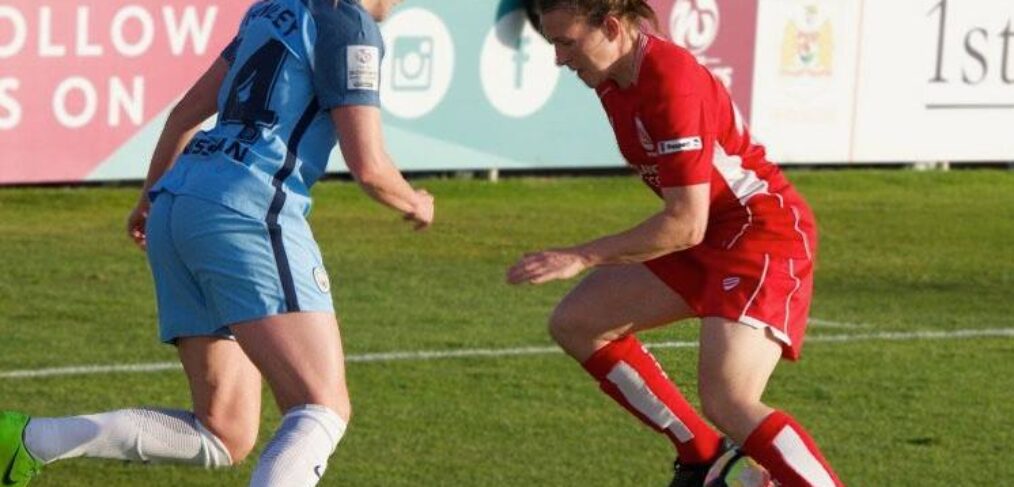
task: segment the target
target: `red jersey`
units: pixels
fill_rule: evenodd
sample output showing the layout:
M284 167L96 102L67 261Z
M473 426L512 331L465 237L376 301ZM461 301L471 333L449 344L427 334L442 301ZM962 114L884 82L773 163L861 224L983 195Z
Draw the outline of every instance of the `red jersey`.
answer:
M710 210L704 244L715 248L763 253L794 258L812 258L815 230L811 211L776 165L767 161L764 147L752 140L748 129L724 85L683 48L655 36L643 35L638 49L635 81L624 90L613 80L604 81L596 89L615 133L621 153L628 163L660 197L662 188L710 183Z

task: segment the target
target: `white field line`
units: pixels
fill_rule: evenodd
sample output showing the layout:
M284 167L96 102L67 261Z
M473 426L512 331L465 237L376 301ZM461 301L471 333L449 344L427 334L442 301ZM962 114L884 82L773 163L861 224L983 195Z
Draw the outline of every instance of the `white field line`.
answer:
M436 351L410 351L348 355L346 361L352 363L379 363L401 361L418 361L455 358L524 356L555 354L560 353L560 348L553 346L497 349L471 349ZM977 338L1014 338L1014 328L998 328L994 329L969 329L946 331L883 332L859 334L844 334L811 336L806 339L806 343L840 343L870 341L902 341L906 342L924 340L951 340ZM7 371L0 372L0 379L14 379L118 373L147 373L182 369L178 362L163 362L160 363L78 366ZM646 343L647 348L654 349L697 348L697 342L685 341L669 341L663 342Z
M865 324L833 321L816 318L809 318L808 323L811 327L828 328L854 329L869 328L871 327Z

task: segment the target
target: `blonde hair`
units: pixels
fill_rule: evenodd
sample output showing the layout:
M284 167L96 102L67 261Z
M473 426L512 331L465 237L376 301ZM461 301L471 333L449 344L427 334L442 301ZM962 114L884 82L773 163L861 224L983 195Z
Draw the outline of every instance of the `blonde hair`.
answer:
M586 18L591 25L601 25L607 16L612 15L624 20L633 25L639 26L646 21L657 31L659 27L656 14L646 0L534 0L536 13L540 16L547 12L562 9L569 9Z

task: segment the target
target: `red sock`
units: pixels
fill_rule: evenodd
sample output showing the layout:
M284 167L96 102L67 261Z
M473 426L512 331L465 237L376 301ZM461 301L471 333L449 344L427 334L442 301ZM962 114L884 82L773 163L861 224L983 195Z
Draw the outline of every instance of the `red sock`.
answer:
M775 411L766 417L749 436L743 447L744 452L766 468L781 487L843 487L844 485L831 468L814 441L802 426L786 413L779 411Z
M687 464L703 463L713 460L719 449L721 440L718 434L707 425L684 398L676 386L668 378L654 358L634 336L630 335L610 343L597 351L583 365L588 372L599 381L601 389L644 423L669 437L677 449L680 462Z

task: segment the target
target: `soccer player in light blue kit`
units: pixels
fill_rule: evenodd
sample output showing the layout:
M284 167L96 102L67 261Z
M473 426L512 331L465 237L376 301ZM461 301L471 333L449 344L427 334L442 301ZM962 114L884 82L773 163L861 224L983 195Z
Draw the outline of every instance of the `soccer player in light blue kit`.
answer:
M384 49L377 23L401 0L264 0L251 6L234 41L173 109L153 155L142 197L128 219L127 231L139 246L146 248L156 285L161 340L175 345L190 384L194 411L140 408L63 418L32 418L13 412L0 414L0 485L26 485L44 464L77 456L222 467L240 463L255 445L260 417L261 377L266 378L285 417L261 455L249 485L279 487L316 485L346 428L351 411L344 374L344 358L327 273L305 217L310 208L309 188L324 173L329 154L337 142L351 172L367 195L400 212L420 230L433 220L433 196L406 183L384 150L379 107L380 61ZM197 131L198 125L217 112L217 124L208 131Z

